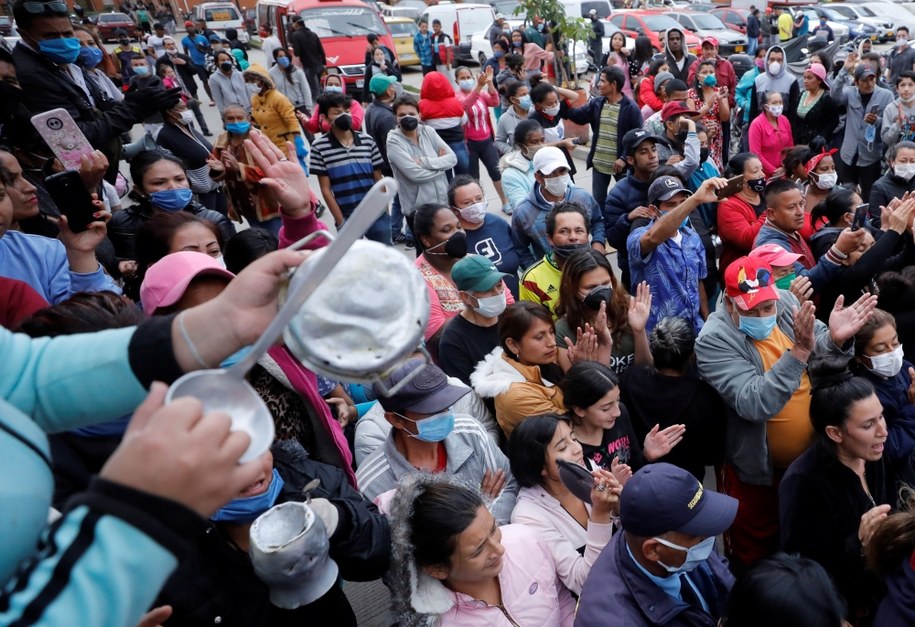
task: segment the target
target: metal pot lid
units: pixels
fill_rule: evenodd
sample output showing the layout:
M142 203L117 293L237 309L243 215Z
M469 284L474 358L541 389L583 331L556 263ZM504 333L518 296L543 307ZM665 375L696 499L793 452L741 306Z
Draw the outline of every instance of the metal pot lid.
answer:
M370 382L384 376L414 352L421 343L428 320L430 307L426 284L419 271L402 253L391 247L370 240L358 240L349 250L331 273L327 276L284 331L284 338L289 349L302 363L314 371L332 379L357 382ZM291 281L295 285L297 274L293 274Z

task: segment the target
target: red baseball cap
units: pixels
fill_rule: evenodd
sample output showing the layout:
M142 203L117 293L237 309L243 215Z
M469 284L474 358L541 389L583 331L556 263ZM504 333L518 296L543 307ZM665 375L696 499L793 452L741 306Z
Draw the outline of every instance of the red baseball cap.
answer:
M665 122L671 118L678 115L685 114L693 116L699 115L698 111L694 111L688 108L684 102L680 101L670 101L664 105L661 111L661 119Z
M740 309L747 311L765 301L778 300L780 295L774 285L774 279L770 265L758 257L746 256L738 259L730 264L725 271L725 289L727 296L733 299Z
M701 45L705 45L706 43L710 44L715 47L718 47L719 43L717 39L714 37L710 36L706 36L706 37L702 39Z

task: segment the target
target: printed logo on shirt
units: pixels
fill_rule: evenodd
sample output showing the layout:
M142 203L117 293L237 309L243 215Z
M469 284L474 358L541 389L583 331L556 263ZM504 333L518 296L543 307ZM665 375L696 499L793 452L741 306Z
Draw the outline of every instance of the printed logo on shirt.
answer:
M501 262L502 256L500 251L492 238L487 238L480 241L475 245L475 253L488 258L492 261L493 264L497 264Z

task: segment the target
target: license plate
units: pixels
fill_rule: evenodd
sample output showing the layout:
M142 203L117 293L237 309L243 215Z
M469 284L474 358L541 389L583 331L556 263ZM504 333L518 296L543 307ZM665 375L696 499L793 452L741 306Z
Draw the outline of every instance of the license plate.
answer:
M413 53L407 53L400 55L401 59L406 60L412 60L416 59L416 55Z
M215 11L211 14L212 18L211 22L212 21L230 21L232 18L232 14L227 11Z
M744 50L744 46L740 45L736 46L735 47L735 52L741 52Z
M874 35L870 36L870 39L873 41L877 41L878 37L875 33Z
M363 88L364 84L364 79L360 79L356 81L356 87L359 88Z

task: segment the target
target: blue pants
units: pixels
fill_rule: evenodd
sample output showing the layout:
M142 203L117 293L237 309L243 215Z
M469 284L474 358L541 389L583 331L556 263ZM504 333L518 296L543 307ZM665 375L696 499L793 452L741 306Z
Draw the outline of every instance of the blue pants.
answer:
M392 245L391 230L391 216L386 212L379 217L365 233L365 238L388 245Z
M457 159L457 163L453 169L453 175L470 174L470 156L464 141L457 142L448 143L448 145L456 155ZM451 179L449 176L449 183Z
M406 221L401 209L401 204L399 198L396 194L391 206L391 231L392 239L396 239L399 235L404 235L408 241L413 239L412 233L408 223Z
M748 38L748 45L747 54L754 59L756 51L758 47L758 38Z
M609 187L613 179L613 175L601 173L597 169L592 167L592 195L600 208L603 211L608 192Z

